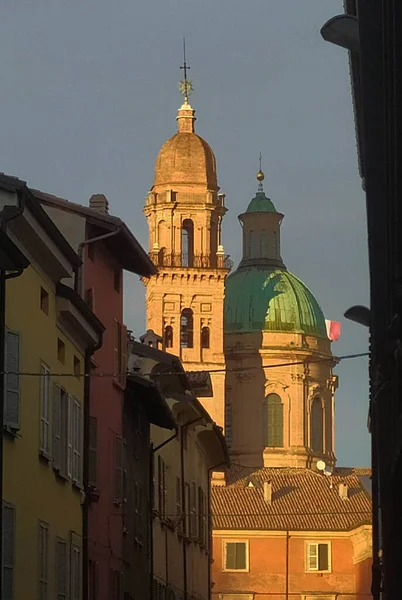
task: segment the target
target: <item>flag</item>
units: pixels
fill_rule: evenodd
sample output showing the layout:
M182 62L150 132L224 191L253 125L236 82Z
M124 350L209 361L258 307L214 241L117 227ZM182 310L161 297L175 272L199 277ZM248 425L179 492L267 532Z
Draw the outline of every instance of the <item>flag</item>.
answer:
M341 323L336 321L326 320L326 326L328 338L332 341L336 341L339 339L341 332Z

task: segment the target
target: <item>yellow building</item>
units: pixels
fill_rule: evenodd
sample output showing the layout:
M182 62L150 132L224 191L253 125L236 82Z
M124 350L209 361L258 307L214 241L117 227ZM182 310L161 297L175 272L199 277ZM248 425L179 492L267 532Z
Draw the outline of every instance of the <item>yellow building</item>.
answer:
M30 266L19 276L6 281L5 347L5 372L3 461L3 600L25 600L36 597L42 600L50 598L80 600L82 587L81 574L82 523L83 425L85 379L83 375L87 351L101 342L103 326L72 288L61 281L71 282L80 263L79 258L40 206L23 182L10 177L7 186L0 180L0 209L13 206L16 214L6 223L8 236L29 260Z

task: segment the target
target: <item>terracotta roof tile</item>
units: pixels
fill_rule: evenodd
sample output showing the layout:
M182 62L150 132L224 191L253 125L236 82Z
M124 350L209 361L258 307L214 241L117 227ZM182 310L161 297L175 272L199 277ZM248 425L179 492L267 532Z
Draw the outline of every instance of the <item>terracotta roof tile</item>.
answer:
M351 530L362 524L371 523L371 499L360 478L371 475L370 469L357 469L341 468L335 469L332 478L308 469L284 468L263 468L259 470L232 467L226 475L227 487L212 487L213 529L301 530L334 531ZM272 501L269 506L264 500L263 481L272 481ZM348 499L342 499L339 494L339 483L345 483L348 487ZM254 487L248 487L251 478Z

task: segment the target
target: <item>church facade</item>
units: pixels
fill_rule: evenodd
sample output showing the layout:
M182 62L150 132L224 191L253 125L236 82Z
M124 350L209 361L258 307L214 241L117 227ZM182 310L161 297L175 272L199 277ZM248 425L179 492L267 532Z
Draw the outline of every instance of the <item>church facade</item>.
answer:
M361 599L370 597L371 542L371 507L369 470L337 468L334 447L334 397L338 382L332 368L336 365L321 308L308 288L288 271L282 259L280 233L283 216L263 191L264 174L259 170L257 193L241 215L243 255L238 268L230 274L231 262L224 253L221 236L222 221L226 211L225 196L219 193L215 156L208 143L195 133L195 113L187 96L177 115L178 132L161 147L156 163L154 183L145 203L144 213L148 221L150 255L159 272L146 280L147 327L163 338L163 349L180 357L187 371L210 371L213 394L199 399L214 421L224 429L231 460L229 470L214 473L211 492L213 510L211 596L220 600L252 600L259 595L271 600L310 600Z

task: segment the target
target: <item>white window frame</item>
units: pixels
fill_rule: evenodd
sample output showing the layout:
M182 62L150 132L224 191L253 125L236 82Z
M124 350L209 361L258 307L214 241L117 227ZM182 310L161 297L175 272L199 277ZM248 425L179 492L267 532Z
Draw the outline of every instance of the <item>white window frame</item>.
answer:
M332 552L331 541L327 540L309 540L305 542L305 573L332 573ZM319 569L319 564L318 547L320 544L324 544L328 546L328 569L324 570ZM309 562L310 554L310 546L317 546L317 568L310 568Z
M239 539L227 539L223 540L222 549L222 571L227 572L233 572L237 573L242 572L249 572L250 568L249 551L249 540ZM226 568L227 544L231 543L242 543L246 545L246 569L234 569Z
M49 583L49 524L43 521L39 521L38 526L38 600L47 600L49 591L48 587Z
M50 421L50 414L51 402L50 398L51 390L50 369L43 361L40 366L41 375L40 382L40 446L39 451L42 456L49 460L50 458L50 444L51 440Z
M72 480L73 468L73 434L74 430L73 417L73 398L69 393L67 396L67 428L66 451L66 473L68 478Z

